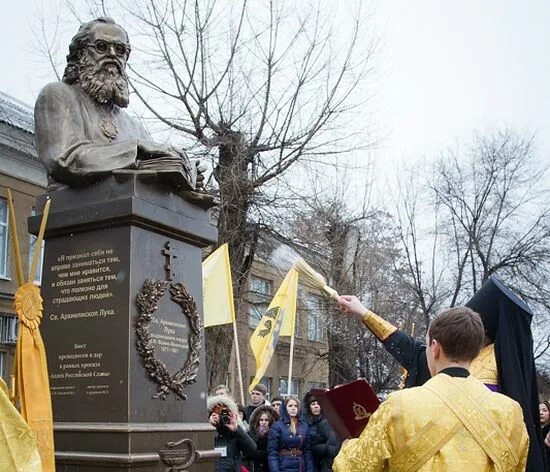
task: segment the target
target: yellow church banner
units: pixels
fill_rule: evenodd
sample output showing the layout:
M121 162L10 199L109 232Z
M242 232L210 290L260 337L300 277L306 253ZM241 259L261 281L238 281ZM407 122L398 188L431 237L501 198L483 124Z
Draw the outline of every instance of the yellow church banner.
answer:
M33 283L37 267L51 200L47 200L44 209L35 252L29 273L28 282L24 281L14 207L10 190L7 189L10 219L11 235L17 279L19 286L14 298L14 308L19 319L19 330L16 353L15 390L13 397L21 403L21 414L35 435L42 464L42 472L55 472L53 428L53 418L45 349L40 333L39 328L42 316L42 299L39 287Z
M256 362L256 374L249 387L249 393L258 384L265 373L268 367L273 355L280 336L282 327L287 319L295 320L298 280L298 271L293 267L286 276L274 297L251 337L250 343ZM287 323L294 328L294 321Z
M234 322L235 318L232 281L228 247L227 243L225 243L209 255L202 264L203 280L203 285L204 327L216 326Z

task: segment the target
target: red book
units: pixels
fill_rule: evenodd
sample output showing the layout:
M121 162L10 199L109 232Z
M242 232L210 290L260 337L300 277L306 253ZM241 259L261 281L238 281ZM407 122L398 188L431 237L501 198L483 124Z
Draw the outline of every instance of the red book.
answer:
M322 412L338 436L341 441L352 438L358 437L368 422L370 417L381 403L366 380L361 379L346 384L340 385L332 389L312 389L311 392L317 399L321 407Z

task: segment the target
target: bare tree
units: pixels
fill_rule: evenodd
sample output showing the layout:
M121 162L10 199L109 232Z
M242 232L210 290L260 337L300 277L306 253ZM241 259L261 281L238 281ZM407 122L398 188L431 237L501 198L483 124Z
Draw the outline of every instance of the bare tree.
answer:
M291 239L299 245L301 252L309 251L306 256L309 261L321 270L331 285L341 293L357 294L369 307L390 321L408 327L415 321L415 301L405 284L396 264L398 257L397 239L392 218L387 213L370 208L369 203L359 210L352 210L345 192L332 192L330 197L308 198L295 214L291 230ZM355 379L359 376L367 378L376 391L387 390L396 387L400 380L399 369L397 365L375 337L355 320L343 315L333 303L327 303L326 309L329 371L329 384L336 385Z
M437 201L445 211L446 223L453 231L446 230L445 236L454 243L454 249L467 264L468 270L460 280L459 289L463 287L474 292L493 274L497 273L506 278L527 298L549 308L550 294L544 283L550 267L547 262L550 255L550 206L548 202L548 190L545 180L545 169L537 160L533 136L523 136L510 130L500 130L484 136L476 135L465 153L451 152L436 164L434 178L430 185Z
M305 156L320 158L329 152L334 160L338 154L357 146L354 137L358 130L357 125L349 125L362 102L354 93L369 74L375 43L367 39L360 20L364 18L360 9L351 12L345 27L338 21L342 19L341 11L321 1L316 5L300 2L264 2L201 0L139 0L129 5L125 2L90 1L92 13L117 17L129 31L135 53L142 61L132 61L130 73L133 88L149 115L177 134L190 153L210 160L213 170L209 185L221 201L217 214L219 242L229 244L238 317L242 316L240 302L249 273L261 224L261 211L265 189ZM230 332L224 327L215 327L207 331L207 363L209 386L222 382L226 374L232 342Z
M441 240L437 207L426 203L430 201L425 188L421 187L426 184L418 178L418 169L405 169L399 179L393 197L394 210L396 222L396 231L401 251L395 253L396 257L394 264L400 268L399 273L402 281L409 290L415 302L414 308L420 316L414 321L418 328L427 328L434 313L448 297L449 288L445 285L444 274L444 264L440 264Z
M534 321L535 328L547 319L550 306L550 293L546 282L550 273L550 209L545 169L537 158L534 137L522 135L508 128L481 135L477 134L467 146L446 152L440 159L428 166L416 169L416 175L426 175L425 182L408 178L409 187L401 188L397 207L400 239L405 257L409 285L428 321L434 309L466 302L492 274L496 274L534 306L537 315ZM547 336L536 335L536 357L543 356L549 347ZM420 232L424 238L418 245Z

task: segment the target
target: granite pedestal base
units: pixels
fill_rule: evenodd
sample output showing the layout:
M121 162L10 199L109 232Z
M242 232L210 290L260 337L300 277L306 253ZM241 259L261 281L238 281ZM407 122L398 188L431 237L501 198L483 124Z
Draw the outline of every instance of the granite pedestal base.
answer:
M46 346L55 425L56 459L57 471L203 471L212 470L217 455L213 448L213 429L206 421L206 382L202 322L201 248L216 241L216 230L210 223L206 212L152 182L140 180L139 175L121 174L84 188L58 190L48 194L52 201L46 236L42 281L44 305L41 331ZM29 220L29 229L36 234L40 219L39 215ZM36 205L39 214L45 200L43 195ZM151 292L151 287L165 287L159 292Z

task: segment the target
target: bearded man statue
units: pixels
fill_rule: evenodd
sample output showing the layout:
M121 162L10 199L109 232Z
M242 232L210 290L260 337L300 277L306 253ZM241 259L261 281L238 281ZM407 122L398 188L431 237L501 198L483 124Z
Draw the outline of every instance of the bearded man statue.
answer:
M47 169L49 182L48 191L67 186L83 186L96 181L109 174L129 170L138 173L170 176L169 182L179 190L196 195L194 191L202 186L203 176L197 169L196 163L191 163L183 151L152 142L150 136L139 122L131 117L122 109L129 105L129 90L126 65L131 49L126 31L109 18L98 18L83 25L72 39L62 82L51 83L45 86L38 97L35 108L35 126L38 155Z

